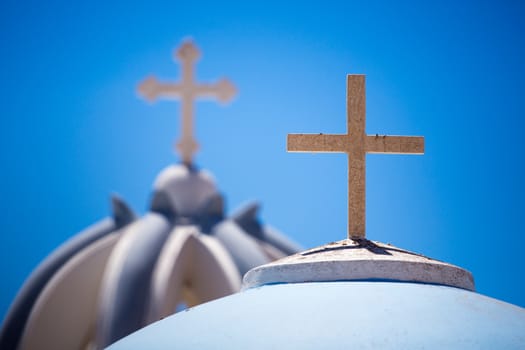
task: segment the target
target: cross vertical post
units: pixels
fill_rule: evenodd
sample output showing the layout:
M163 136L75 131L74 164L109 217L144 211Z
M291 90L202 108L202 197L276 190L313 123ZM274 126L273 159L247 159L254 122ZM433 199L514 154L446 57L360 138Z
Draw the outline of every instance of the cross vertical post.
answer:
M365 164L366 160L365 141L365 119L366 109L364 76L360 75L358 76L348 76L347 81L347 133L349 137L348 158L348 176L349 180L348 193L348 235L352 237L364 236L365 230L365 203L366 173Z
M195 81L194 72L195 63L200 57L200 52L194 44L190 41L186 41L174 53L174 58L180 61L182 66L181 71L181 82L173 84L160 82L154 77L147 77L138 87L138 93L148 100L154 101L158 98L163 97L167 99L181 99L181 121L182 127L180 139L176 146L185 164L191 165L193 156L198 149L198 144L194 137L194 125L193 121L194 109L194 100L201 97L215 98L222 102L227 102L235 96L236 92L235 86L228 79L223 79L214 84L199 84Z
M287 141L287 151L292 152L327 152L346 153L348 157L348 228L347 233L349 239L362 239L366 237L366 192L366 153L403 154L424 154L424 137L366 135L366 108L365 75L347 75L347 133L331 135L321 134L288 134Z

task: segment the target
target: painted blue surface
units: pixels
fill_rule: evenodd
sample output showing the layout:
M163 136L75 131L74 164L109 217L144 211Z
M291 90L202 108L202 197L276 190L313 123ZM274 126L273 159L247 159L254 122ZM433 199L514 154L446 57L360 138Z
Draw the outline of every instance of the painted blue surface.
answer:
M196 74L200 82L213 82L226 75L238 86L239 96L226 108L209 101L197 104L196 134L201 146L196 163L214 172L230 213L246 201L257 199L262 203L262 218L307 248L342 239L346 231L346 161L343 155L287 154L284 149L287 132L345 133L345 74L352 73L367 74L367 132L426 136L426 156L369 156L367 178L367 226L370 239L382 241L464 267L473 272L479 292L525 306L525 282L523 278L525 235L525 161L525 103L524 1L445 0L441 1L227 1L28 1L4 0L0 2L0 208L2 215L0 222L0 319L28 275L50 252L82 229L109 214L108 198L116 191L140 214L148 209L153 180L161 169L177 160L171 149L179 130L179 103L163 101L151 106L135 96L135 86L150 73L164 80L178 80L179 69L171 59L172 50L189 34L204 53Z
M127 349L237 349L433 349L525 349L525 309L475 293L455 288L432 285L404 283L372 282L332 282L326 283L284 284L264 286L210 302L166 318L135 333L109 347L110 350Z

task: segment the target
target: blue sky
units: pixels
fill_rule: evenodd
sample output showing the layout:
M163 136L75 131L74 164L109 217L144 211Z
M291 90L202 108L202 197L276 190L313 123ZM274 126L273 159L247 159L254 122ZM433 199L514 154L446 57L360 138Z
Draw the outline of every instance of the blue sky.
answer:
M473 272L479 292L525 307L525 283L522 278L525 265L524 183L525 81L524 7L519 1L361 2L155 2L40 2L3 0L0 6L0 98L2 109L0 121L0 204L4 215L0 223L0 270L2 274L0 312L3 316L26 276L47 254L78 231L109 214L109 194L118 193L140 214L147 210L153 180L162 168L179 160L171 150L179 129L178 102L146 103L135 95L135 86L150 73L162 79L178 79L178 67L172 60L172 50L190 35L205 54L198 65L197 79L212 82L227 75L239 89L238 97L225 108L211 101L197 104L196 132L202 148L197 157L197 164L213 172L231 212L247 201L258 200L263 204L262 219L308 248L346 237L346 156L335 154L287 154L286 133L345 133L345 76L350 73L367 75L367 133L426 136L425 156L368 155L367 160L367 236L458 265Z

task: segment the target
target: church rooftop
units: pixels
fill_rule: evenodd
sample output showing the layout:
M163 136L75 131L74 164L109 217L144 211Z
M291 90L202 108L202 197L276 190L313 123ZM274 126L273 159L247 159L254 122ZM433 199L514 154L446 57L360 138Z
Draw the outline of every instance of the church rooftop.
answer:
M184 349L425 349L524 349L525 313L523 309L464 289L420 283L405 283L342 281L265 285L207 303L166 318L127 337L109 347L110 350L127 349L170 349L175 347Z

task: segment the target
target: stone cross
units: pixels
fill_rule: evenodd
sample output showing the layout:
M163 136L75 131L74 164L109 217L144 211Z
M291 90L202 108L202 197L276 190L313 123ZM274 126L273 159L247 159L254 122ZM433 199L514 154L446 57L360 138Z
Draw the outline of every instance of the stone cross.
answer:
M287 143L287 151L292 152L329 152L346 153L348 157L348 238L365 238L365 193L366 153L413 154L424 154L424 137L366 135L365 130L365 75L347 75L347 133L330 135L320 134L288 134Z
M193 135L193 101L200 97L209 98L216 98L221 102L227 102L235 96L236 92L235 86L228 79L223 79L214 84L198 84L194 78L194 64L200 57L200 52L196 46L190 41L185 41L174 53L174 59L180 60L182 67L182 74L181 81L175 84L159 82L156 78L152 76L145 79L138 87L138 92L147 99L153 102L156 98L163 97L169 99L181 99L181 105L182 131L180 140L176 146L181 156L184 163L190 165L194 154L198 149L198 144Z

